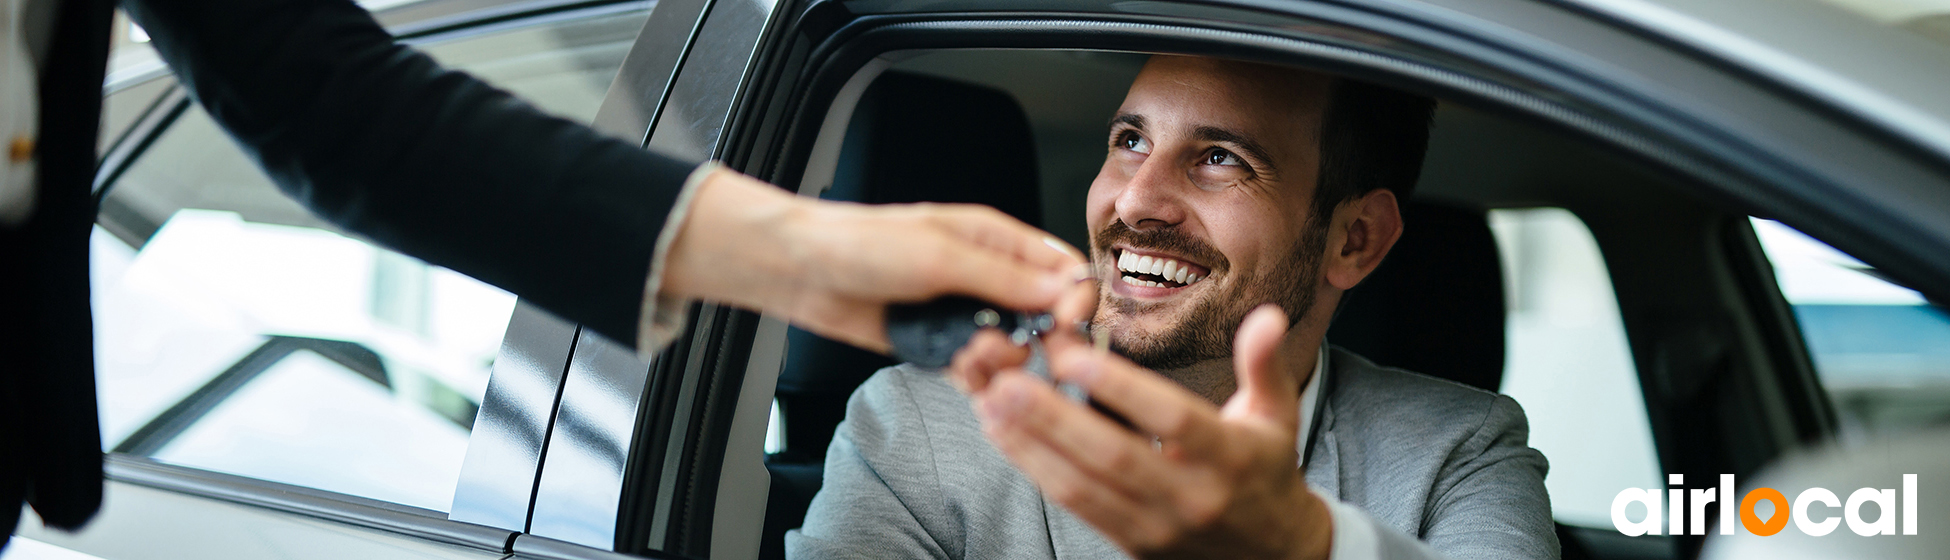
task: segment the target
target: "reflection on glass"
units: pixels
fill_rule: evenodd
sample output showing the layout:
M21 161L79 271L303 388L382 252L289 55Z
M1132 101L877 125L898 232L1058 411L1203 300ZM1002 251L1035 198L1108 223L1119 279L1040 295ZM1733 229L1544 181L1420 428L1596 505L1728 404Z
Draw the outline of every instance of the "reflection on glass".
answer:
M1615 295L1601 253L1589 230L1574 214L1560 208L1493 210L1488 214L1503 264L1508 301L1506 370L1501 390L1524 406L1530 425L1530 445L1544 453L1551 465L1546 482L1556 520L1575 526L1610 528L1610 505L1618 489L1664 487L1646 411Z
M1916 292L1881 279L1872 267L1780 223L1756 218L1751 222L1773 267L1781 291L1793 309L1820 380L1837 409L1844 437L1855 437L1870 432L1918 428L1950 421L1950 317Z
M170 124L107 191L92 240L92 274L103 441L111 451L152 457L163 461L444 511L449 508L471 429L515 301L512 295L448 270L371 245L317 218L283 194L200 108L190 107ZM549 112L585 123L592 118L648 11L608 11L421 46L441 64L474 74ZM138 102L138 88L120 91L107 103L112 109Z
M1902 30L1946 46L1950 46L1950 0L1822 0L1827 4L1838 7L1875 23Z
M444 511L448 508L467 441L467 429L424 406L401 406L400 397L384 385L316 353L299 350L257 376L154 454L155 459Z
M443 510L449 502L470 428L513 304L513 296L465 277L320 229L248 222L232 212L186 209L176 212L138 252L98 228L95 237L97 344L105 442L114 451L148 454L165 461ZM308 352L295 352L269 365L251 360L282 340L332 341L352 345L376 356L374 371L362 374ZM235 375L254 375L239 387L211 399L207 395ZM175 418L200 408L210 409L193 419ZM187 429L167 425L188 421Z

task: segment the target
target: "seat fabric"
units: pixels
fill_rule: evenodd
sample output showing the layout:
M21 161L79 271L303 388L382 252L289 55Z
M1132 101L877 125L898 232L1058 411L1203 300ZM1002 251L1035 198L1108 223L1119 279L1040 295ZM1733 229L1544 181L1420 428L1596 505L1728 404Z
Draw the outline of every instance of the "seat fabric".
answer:
M1403 206L1404 233L1379 268L1348 294L1328 333L1327 340L1385 366L1397 367L1498 392L1505 365L1505 294L1498 248L1484 212L1449 204L1411 201Z

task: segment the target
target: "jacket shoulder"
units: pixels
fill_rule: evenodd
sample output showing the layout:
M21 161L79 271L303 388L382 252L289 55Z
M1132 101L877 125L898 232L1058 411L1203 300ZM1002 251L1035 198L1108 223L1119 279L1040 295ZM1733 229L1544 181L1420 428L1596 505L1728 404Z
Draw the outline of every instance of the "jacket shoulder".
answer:
M1395 368L1380 366L1358 355L1335 348L1332 384L1327 397L1332 417L1332 430L1351 436L1377 451L1394 448L1399 450L1441 448L1462 451L1464 447L1477 450L1514 436L1517 442L1527 441L1528 423L1520 405L1510 397L1443 379Z
M1342 410L1352 410L1364 415L1381 412L1412 417L1457 419L1461 416L1472 416L1479 419L1502 397L1495 393L1460 383L1398 368L1381 366L1355 353L1334 347L1331 362L1335 375L1329 397Z

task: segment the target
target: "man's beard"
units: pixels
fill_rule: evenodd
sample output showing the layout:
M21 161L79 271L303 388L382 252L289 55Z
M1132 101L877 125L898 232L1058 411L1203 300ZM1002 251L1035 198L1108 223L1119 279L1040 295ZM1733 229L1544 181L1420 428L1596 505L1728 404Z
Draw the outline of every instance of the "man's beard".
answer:
M1157 371L1180 370L1207 361L1230 358L1235 334L1246 315L1263 303L1276 303L1287 313L1292 323L1297 323L1314 306L1327 229L1325 221L1311 220L1285 261L1278 264L1269 275L1248 279L1227 279L1231 285L1223 291L1207 290L1199 301L1190 301L1184 318L1158 332L1138 332L1133 328L1116 329L1119 316L1130 319L1164 305L1114 297L1109 285L1103 286L1094 326L1114 328L1111 349L1142 366ZM1222 254L1202 241L1175 229L1134 230L1115 219L1092 238L1100 258L1112 258L1108 248L1120 242L1135 248L1161 250L1186 257L1219 271L1228 266Z

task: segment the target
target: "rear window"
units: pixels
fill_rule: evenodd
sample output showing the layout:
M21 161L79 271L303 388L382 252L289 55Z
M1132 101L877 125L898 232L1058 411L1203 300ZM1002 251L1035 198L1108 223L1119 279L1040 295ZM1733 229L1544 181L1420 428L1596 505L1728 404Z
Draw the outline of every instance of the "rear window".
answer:
M1571 525L1611 529L1610 506L1619 489L1663 487L1663 482L1641 387L1608 271L1592 233L1576 215L1562 208L1497 209L1488 213L1505 271L1507 314L1507 359L1502 391L1524 406L1530 429L1530 445L1543 453L1551 464L1545 481L1556 521Z

